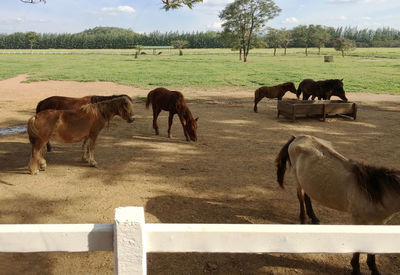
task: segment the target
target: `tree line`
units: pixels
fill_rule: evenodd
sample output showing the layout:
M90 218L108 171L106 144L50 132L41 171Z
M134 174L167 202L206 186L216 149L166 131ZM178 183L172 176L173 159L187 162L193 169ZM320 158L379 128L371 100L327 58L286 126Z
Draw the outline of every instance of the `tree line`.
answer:
M137 45L150 46L172 45L172 42L178 40L188 41L186 48L236 48L230 39L226 39L226 34L212 31L202 32L168 32L164 33L157 31L146 34L136 33L127 29L107 27L96 27L96 28L73 34L67 33L38 33L30 32L26 33L18 32L10 34L0 34L0 49L58 49L126 49L133 48ZM400 47L400 31L389 27L374 30L368 29L359 29L352 27L342 27L336 28L317 25L301 25L289 30L268 28L265 31L254 34L252 39L256 40L255 47L262 47L277 48L300 47L304 48L313 47L333 47L334 41L338 38L345 38L354 41L356 47Z

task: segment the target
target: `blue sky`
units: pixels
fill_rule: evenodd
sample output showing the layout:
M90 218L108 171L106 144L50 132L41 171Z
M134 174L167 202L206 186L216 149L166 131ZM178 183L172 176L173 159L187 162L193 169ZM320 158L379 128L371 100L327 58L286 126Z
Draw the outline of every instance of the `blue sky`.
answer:
M24 32L31 31L42 33L74 33L98 26L107 26L129 28L136 32L147 33L157 30L162 32L173 31L196 31L219 30L221 23L218 16L219 12L229 3L234 0L206 0L201 4L196 5L192 10L184 8L167 12L161 9L161 0L47 0L46 4L40 3L35 5L22 3L18 0L2 0L0 8L0 33ZM275 2L282 10L279 16L268 22L269 27L289 29L300 24L319 24L327 26L350 26L375 29L381 27L391 27L400 30L400 0L275 0Z

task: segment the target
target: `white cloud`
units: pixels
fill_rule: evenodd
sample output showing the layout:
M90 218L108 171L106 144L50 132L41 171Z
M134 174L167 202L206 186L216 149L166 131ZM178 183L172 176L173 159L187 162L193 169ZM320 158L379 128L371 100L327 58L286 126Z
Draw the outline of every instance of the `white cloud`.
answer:
M290 18L286 18L284 21L284 23L298 23L299 21L297 18L293 17L288 17Z
M339 16L339 19L343 21L347 20L347 17L342 15L343 16Z
M362 19L370 21L368 20L372 20L372 18L368 16L364 16L366 17L362 17Z
M99 14L106 15L115 16L122 13L133 13L135 12L134 8L133 8L129 6L120 6L116 7L106 8L102 8L94 13Z

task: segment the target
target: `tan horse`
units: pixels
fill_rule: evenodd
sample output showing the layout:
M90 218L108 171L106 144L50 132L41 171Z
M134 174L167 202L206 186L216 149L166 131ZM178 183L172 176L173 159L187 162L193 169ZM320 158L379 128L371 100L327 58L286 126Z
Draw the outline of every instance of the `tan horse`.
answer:
M292 93L296 94L296 90L297 91L293 82L288 82L273 86L263 86L254 91L255 96L254 101L254 112L257 112L257 106L258 102L262 100L264 97L271 98L275 98L282 101L282 97L287 93L285 92L289 91Z
M297 184L297 193L300 204L300 222L305 223L304 203L308 215L314 224L319 222L312 208L311 198L330 208L350 213L353 223L359 225L379 225L384 224L396 213L400 211L400 171L374 167L350 160L334 150L329 142L312 136L293 137L284 145L276 159L278 184L283 188L284 175L286 170L286 162L289 162ZM380 274L376 266L374 254L368 254L367 262L372 274ZM353 274L360 274L359 253L354 253L351 262L353 269Z
M146 108L149 108L149 105L152 104L153 114L153 126L156 135L159 135L159 131L157 121L158 116L162 110L169 111L168 126L168 137L171 138L171 128L173 120L173 116L177 114L181 122L186 140L189 141L197 141L197 136L196 132L198 127L197 122L198 118L194 119L181 92L175 91L171 91L165 88L160 87L153 90L148 93L147 98L146 104Z
M27 127L30 142L32 146L32 151L29 166L29 170L31 174L37 174L41 170L45 170L46 166L46 161L42 155L41 150L46 144L51 137L61 142L68 143L78 142L84 140L89 141L84 145L82 159L90 164L90 166L97 167L97 163L94 159L94 149L96 140L98 135L108 121L117 115L123 119L130 123L134 121L133 112L133 105L132 100L126 96L93 104L87 104L76 110L44 110L29 119Z

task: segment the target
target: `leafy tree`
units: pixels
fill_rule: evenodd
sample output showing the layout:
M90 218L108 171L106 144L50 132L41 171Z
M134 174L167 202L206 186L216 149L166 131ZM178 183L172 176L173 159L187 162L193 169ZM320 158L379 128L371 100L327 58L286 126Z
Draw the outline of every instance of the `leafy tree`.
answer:
M274 49L274 56L276 56L276 50L281 44L281 40L279 35L279 31L276 29L272 28L268 28L268 33L266 37L266 38L268 45Z
M175 41L171 41L171 45L175 48L179 49L179 54L180 56L183 55L182 49L188 46L189 45L189 41L185 40L173 40Z
M273 0L236 0L232 3L228 4L225 8L219 15L220 19L225 22L221 25L224 29L224 33L227 33L236 38L235 40L239 41L239 48L243 50L243 61L247 63L247 57L250 49L254 43L254 37L256 32L261 30L265 25L267 21L277 16L281 10L278 6L276 6Z
M306 47L305 48L305 53L307 57L308 55L308 47L312 45L313 38L315 31L315 26L313 25L305 26L307 25L301 25L294 28L293 28L292 32L294 39L298 45Z
M330 39L330 35L325 28L320 25L316 25L318 26L315 26L314 30L311 35L311 40L313 43L318 49L318 55L320 55L320 53L321 47L325 46L325 45Z
M33 45L42 38L41 37L39 34L38 34L34 32L29 32L25 34L25 38L29 41L30 48L31 50L33 49Z
M344 56L344 52L350 51L356 49L354 41L351 40L346 38L338 38L334 41L333 45L335 50L340 51L341 51L343 58Z
M203 2L203 0L161 0L161 2L163 5L163 10L164 8L167 12L170 9L177 9L182 7L185 6L189 7L191 9L195 3ZM46 3L47 0L19 0L22 2L27 3L31 3L33 4L41 2Z
M278 32L281 45L284 49L284 55L286 55L288 45L289 45L292 40L291 32L290 31L283 28L284 29L279 30L279 32Z

